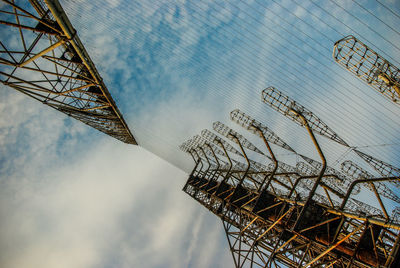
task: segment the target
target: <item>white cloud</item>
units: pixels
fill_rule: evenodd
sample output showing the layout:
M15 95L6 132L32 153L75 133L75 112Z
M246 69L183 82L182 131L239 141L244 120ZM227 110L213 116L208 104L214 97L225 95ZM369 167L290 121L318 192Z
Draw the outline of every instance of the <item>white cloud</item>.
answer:
M197 252L209 244L197 239L201 235L225 248L225 241L211 236L204 230L208 228L202 224L204 217L217 220L216 216L206 213L198 214L201 206L184 194L181 190L186 178L186 174L140 148L127 145L95 131L77 121L65 118L66 116L8 88L3 88L0 106L13 120L3 117L0 125L2 146L5 157L1 163L2 171L0 194L0 266L8 268L21 267L107 267L114 265L120 267L130 267L134 266L149 267L161 266L167 263L174 267L184 267L183 261L192 262L198 261ZM90 134L92 138L91 143L84 137ZM151 258L155 251L159 252L156 258ZM224 232L220 225L216 232ZM64 148L59 148L60 141ZM209 252L212 257L215 252Z
M192 258L193 248L197 249L209 246L207 244L199 245L197 239L204 214L197 215L200 206L194 201L190 199L180 190L187 175L141 149L113 142L106 138L99 141L102 146L97 146L86 152L76 155L75 159L64 161L34 177L28 182L24 181L16 182L0 191L1 200L0 213L2 218L0 232L0 248L2 252L0 259L0 266L9 268L18 267L102 267L115 258L128 267L136 266L153 267L169 263L175 267L181 266L183 260ZM184 246L186 242L192 250L187 251ZM158 252L155 257L149 258L154 252ZM207 234L208 239L215 240L211 235ZM11 194L10 189L19 194Z

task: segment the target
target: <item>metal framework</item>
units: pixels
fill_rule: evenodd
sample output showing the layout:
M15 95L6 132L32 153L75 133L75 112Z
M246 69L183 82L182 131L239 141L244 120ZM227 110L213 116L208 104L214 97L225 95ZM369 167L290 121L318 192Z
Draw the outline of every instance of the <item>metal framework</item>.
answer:
M304 120L298 115L300 114L304 117L312 130L336 142L345 146L349 147L349 145L342 139L330 128L319 118L315 115L309 110L275 88L271 86L267 88L262 91L262 98L263 102L267 104L272 108L284 115L301 126L304 126Z
M102 132L128 144L137 144L101 77L65 13L57 0L30 0L29 3L25 1L18 5L13 1L3 0L0 9L1 18L0 22L3 35L0 42L0 79L1 83L19 91Z
M326 202L327 197L317 193L311 202L305 207L310 190L297 184L300 180L314 177L291 173L274 173L270 169L248 173L245 165L241 170L231 171L216 166L206 167L204 157L195 158L196 165L182 190L188 194L213 213L221 218L236 267L379 267L397 267L399 260L400 225L385 218L382 211L350 197L354 186L363 181L353 183L339 201ZM268 178L272 178L274 182L265 187L268 182L257 179L258 175L264 175ZM280 177L288 178L294 184L280 183ZM305 211L305 217L298 223L302 211ZM386 178L381 180L399 180L400 178ZM375 184L375 180L369 180L368 183Z
M351 147L320 119L309 110L297 103L289 97L284 94L273 87L269 87L263 90L262 95L263 101L271 107L300 125L307 128L306 122L308 123L308 127L319 134L345 146ZM351 148L356 154L383 176L391 177L396 176L400 176L400 168L395 167L376 158L353 148ZM302 155L298 154L300 156L311 165L319 169L319 166L314 166L317 162ZM338 173L333 168L326 167L328 172L336 175L343 176ZM396 187L400 187L400 182L395 180L390 183L396 185Z
M321 159L321 163L297 153L266 126L238 110L231 111L231 119L246 129L262 138L265 144L266 151L256 147L242 135L219 122L213 124L214 130L231 141L232 144L208 130L201 131L203 136L207 142L213 143L223 152L217 158L213 148L195 138L183 143L181 149L192 154L196 150L213 151L193 158L195 166L183 188L185 192L221 219L236 267L400 267L400 216L398 207L388 214L388 201L399 202L399 198L385 183L400 184L400 178L395 167L383 165L383 170L387 176L376 178L366 173L354 163L347 161L343 163L343 172L328 167L322 150L314 135L314 131L348 147L344 141L316 116L306 109L274 89L263 90L263 100L269 100L274 108L302 126L306 128ZM277 159L271 147L270 142L298 155L307 162L297 162L296 168ZM366 190L373 191L379 207L375 207L360 201L357 195ZM249 159L250 152L258 152L270 164L262 165ZM381 162L358 153L366 161L382 167ZM243 159L248 164L232 164Z
M348 174L350 176L354 177L355 179L359 179L366 178L370 179L376 177L371 174L356 164L349 160L343 162L341 166L342 170ZM385 184L381 182L377 182L376 184L372 185L373 184L368 184L366 185L370 190L374 192L378 191L380 195L397 203L400 203L400 198Z
M210 131L206 129L204 129L201 133L202 137L208 141L214 143L218 144L216 145L220 145L225 149L223 150L227 150L237 155L242 156L241 152L240 152L227 142Z
M230 114L230 116L231 120L235 122L241 126L255 134L262 136L263 135L267 140L268 141L274 144L292 152L295 153L295 151L285 142L281 139L269 128L265 125L241 111L238 109L234 109ZM260 133L261 130L262 135Z
M355 150L353 151L357 154L380 174L383 176L400 176L400 168L395 167L376 158L360 151L359 150ZM393 184L397 186L395 187L400 187L400 182L394 180Z
M357 39L351 35L337 41L334 46L333 55L334 60L365 82L369 84L373 88L395 103L400 105L400 69L395 66Z
M260 153L258 154L264 155L264 153L248 140L240 134L235 131L222 123L218 121L213 123L213 129L218 133L226 137L232 141L236 143L240 142L240 143L243 147L255 152Z
M325 176L330 179L325 183L333 188L336 188L338 192L343 192L339 189L348 188L351 182L354 181L354 177L345 173L339 171L331 167L327 166L326 165ZM307 162L313 168L311 168L302 162L299 162L297 166L296 166L300 172L303 170L304 174L317 174L318 170L322 170L322 164L317 161L300 154L298 154L301 158ZM356 185L353 190L353 194L357 194L360 193L361 189L360 185Z

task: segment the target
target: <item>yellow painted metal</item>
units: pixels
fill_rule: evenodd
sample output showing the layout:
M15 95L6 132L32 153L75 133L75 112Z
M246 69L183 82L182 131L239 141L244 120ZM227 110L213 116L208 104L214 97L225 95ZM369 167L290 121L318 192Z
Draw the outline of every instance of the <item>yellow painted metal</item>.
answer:
M40 52L34 56L30 58L24 62L17 65L18 67L22 67L37 59L47 53L53 50L61 45L65 43L65 41L63 40L59 40L59 41L45 49Z
M133 144L137 144L126 123L118 109L109 95L108 90L106 93L105 88L106 88L89 56L84 47L81 43L79 39L75 38L76 32L72 26L68 18L64 12L60 4L57 0L44 0L50 10L57 21L66 37L70 42L88 70L99 86L102 92L107 101L112 104L111 107L124 126L133 141Z
M340 219L340 217L336 217L331 219L330 219L322 222L318 224L312 226L299 231L299 233L301 233L312 229L323 225L336 220Z
M324 251L318 256L314 258L313 259L313 260L306 264L304 267L308 267L310 266L324 256L334 249L342 243L348 239L357 232L363 227L365 227L362 225L360 226L350 233L348 234L343 238L330 247Z
M257 236L259 237L255 240L258 241L273 228L284 218L287 214L292 212L294 208L294 206L290 208L281 216L270 226L269 225L268 229L259 236Z
M71 24L68 18L57 0L29 0L30 5L37 11L36 16L29 12L29 8L21 7L13 1L3 0L2 12L13 16L3 16L0 24L17 29L17 41L21 42L21 49L16 50L14 44L3 44L3 53L7 53L10 57L0 59L0 65L15 66L10 72L1 71L2 78L0 82L21 92L100 131L126 143L137 145L137 142L133 136L90 57ZM41 76L42 80L35 78ZM31 34L23 34L28 31Z
M63 91L57 94L63 95L76 91L78 91L85 88L92 86L95 86L95 84L91 83L92 84L88 84L78 87L77 87L73 89L65 91Z

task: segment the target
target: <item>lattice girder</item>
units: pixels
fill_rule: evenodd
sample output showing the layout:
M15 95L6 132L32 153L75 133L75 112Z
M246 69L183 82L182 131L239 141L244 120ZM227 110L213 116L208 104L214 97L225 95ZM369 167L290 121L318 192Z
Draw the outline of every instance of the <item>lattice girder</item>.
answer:
M324 164L290 150L304 159L308 164L301 162L294 167L276 159L267 141L265 142L274 161L265 168L249 170L249 165L232 161L239 170L223 171L225 175L223 180L217 182L216 191L211 192L201 188L192 181L185 184L184 191L222 219L236 267L250 266L271 267L396 267L400 261L400 224L397 210L389 215L379 195L395 200L393 193L388 195L387 188L377 187L376 196L380 209L353 198L354 195L360 193L363 183L379 185L383 182L396 180L393 174L398 169L354 150L361 156L391 177L374 178L358 181L342 172L326 166L326 160L312 132L315 131L345 146L349 146L320 120L302 106L297 104L286 96L281 100L282 94L272 89L277 96L268 96L276 102L274 108L306 128L314 142ZM244 153L243 147L254 150L251 143L222 123L216 122L213 126L217 132L238 144ZM238 110L231 111L231 119L254 133L264 136L264 132L256 126L253 119ZM228 143L206 129L202 134L207 140L221 144L222 149L231 146L230 152L243 157L251 164L251 159L241 154ZM204 180L212 180L206 177L199 179L204 185Z
M0 79L1 83L33 98L90 126L117 139L129 144L137 144L127 125L89 56L59 3L55 1L41 1L31 0L29 7L27 2L19 5L6 0L0 8L2 33L7 33L6 37L0 41Z
M289 267L307 267L311 265L321 265L338 264L346 266L351 263L352 267L367 267L379 265L387 267L385 262L389 260L388 265L393 260L388 257L394 254L395 241L399 234L399 230L378 226L374 224L370 224L368 220L355 217L348 218L340 213L332 213L332 210L319 206L311 206L308 215L298 232L293 232L290 227L294 223L294 219L299 215L301 206L277 196L272 203L266 203L268 214L259 214L261 210L254 211L254 202L239 207L230 199L223 200L215 194L210 194L203 190L197 189L194 183L189 183L183 190L208 209L222 219L232 253L235 260L235 266L240 267L253 265L253 267L273 267L277 265ZM342 228L336 242L331 240L335 237L336 228Z

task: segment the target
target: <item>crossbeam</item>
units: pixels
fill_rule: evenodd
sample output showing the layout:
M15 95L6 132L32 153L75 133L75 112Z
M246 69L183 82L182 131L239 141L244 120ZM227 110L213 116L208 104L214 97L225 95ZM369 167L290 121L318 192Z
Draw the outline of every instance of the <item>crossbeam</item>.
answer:
M0 42L0 80L3 85L10 87L82 122L104 133L125 143L137 145L136 141L104 82L63 9L57 0L31 0L27 3L17 3L6 0L2 0L3 4L0 8L2 33L6 33Z

